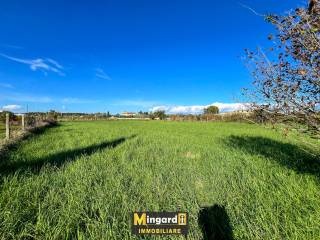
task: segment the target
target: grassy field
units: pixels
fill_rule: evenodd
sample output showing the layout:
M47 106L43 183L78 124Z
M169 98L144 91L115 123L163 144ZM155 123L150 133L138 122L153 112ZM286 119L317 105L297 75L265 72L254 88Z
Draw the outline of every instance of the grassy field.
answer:
M22 142L10 155L1 158L0 217L0 239L132 239L131 231L130 214L135 210L159 210L174 211L178 209L188 211L190 218L190 233L188 239L202 239L205 234L210 235L213 230L235 239L320 239L320 168L314 156L308 153L305 147L294 134L285 139L278 133L255 125L232 123L222 123L139 121L104 121L90 122L63 123L57 127L51 128Z

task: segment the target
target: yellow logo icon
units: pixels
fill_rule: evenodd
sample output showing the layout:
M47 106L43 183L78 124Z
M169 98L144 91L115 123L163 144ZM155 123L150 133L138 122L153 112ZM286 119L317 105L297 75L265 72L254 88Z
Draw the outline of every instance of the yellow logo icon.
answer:
M187 225L187 214L185 213L179 213L178 216L178 224L181 225Z

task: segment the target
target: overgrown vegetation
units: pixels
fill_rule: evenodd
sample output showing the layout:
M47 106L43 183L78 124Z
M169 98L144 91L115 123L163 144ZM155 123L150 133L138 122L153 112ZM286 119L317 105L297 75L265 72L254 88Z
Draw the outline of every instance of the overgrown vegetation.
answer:
M320 168L318 160L315 156L320 147L305 151L308 147L292 132L286 139L278 132L265 129L258 125L233 123L205 122L124 121L96 121L94 122L65 122L56 128L52 128L23 142L0 162L0 239L129 239L136 238L130 234L130 213L135 210L186 210L190 216L190 234L188 239L201 239L206 230L209 235L211 230L228 231L225 235L238 239L320 239ZM303 139L319 145L314 139Z

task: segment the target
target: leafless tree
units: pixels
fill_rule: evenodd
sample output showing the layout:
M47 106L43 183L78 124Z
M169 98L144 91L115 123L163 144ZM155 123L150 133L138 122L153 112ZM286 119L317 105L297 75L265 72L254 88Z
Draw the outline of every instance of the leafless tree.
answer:
M268 15L264 16L267 21L275 26L276 34L267 36L271 43L271 47L265 48L258 48L253 51L246 49L244 60L254 79L252 88L245 89L245 95L250 98L254 111L259 112L266 118L275 122L279 120L289 120L302 123L306 125L315 132L319 133L320 129L320 117L319 113L320 103L320 4L318 0L310 0L309 6L304 8L298 8L285 15Z

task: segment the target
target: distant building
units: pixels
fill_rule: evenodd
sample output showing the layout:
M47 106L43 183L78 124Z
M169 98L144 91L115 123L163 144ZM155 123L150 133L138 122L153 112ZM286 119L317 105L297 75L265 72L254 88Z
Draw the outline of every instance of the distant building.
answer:
M133 117L137 115L137 113L131 112L122 112L120 115L124 117Z

